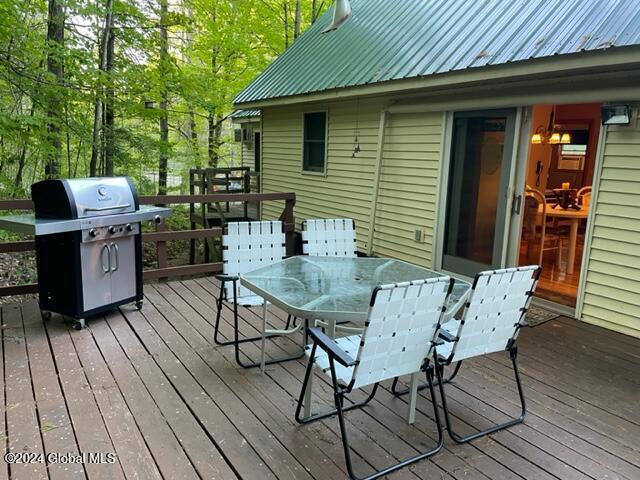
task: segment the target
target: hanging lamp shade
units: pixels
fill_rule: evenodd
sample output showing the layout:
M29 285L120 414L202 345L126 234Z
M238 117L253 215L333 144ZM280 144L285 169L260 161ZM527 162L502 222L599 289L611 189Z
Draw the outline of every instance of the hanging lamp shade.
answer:
M560 144L571 144L572 140L571 135L569 132L565 132L561 134Z
M550 135L549 140L549 144L556 145L561 143L561 134L558 132L554 132Z
M532 134L531 139L531 144L542 144L543 142L543 138L542 134L535 132L537 133Z

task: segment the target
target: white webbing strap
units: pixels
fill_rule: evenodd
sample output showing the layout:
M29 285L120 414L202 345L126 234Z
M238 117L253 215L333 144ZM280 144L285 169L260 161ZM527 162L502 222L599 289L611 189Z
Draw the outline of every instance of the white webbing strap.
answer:
M539 266L527 266L479 273L476 277L470 298L457 334L459 338L453 347L452 352L453 356L451 361L458 361L477 356L505 350L510 339L514 338L517 328L528 305L537 280Z
M303 222L302 241L303 239L303 253L312 256L328 256L357 257L356 235L354 221L350 219L313 219Z
M450 277L440 277L433 279L416 281L380 287L374 295L374 299L362 337L361 345L356 359L357 363L353 375L353 389L399 376L419 371L425 359L429 355L434 337L438 329L449 291Z
M222 241L223 245L223 273L229 275L240 275L277 262L285 258L285 235L280 221L264 221L262 222L236 222L228 223L226 227L227 233L223 235ZM237 283L238 289L238 298L255 295L251 292ZM231 283L227 283L225 287L228 300L233 300L233 287Z

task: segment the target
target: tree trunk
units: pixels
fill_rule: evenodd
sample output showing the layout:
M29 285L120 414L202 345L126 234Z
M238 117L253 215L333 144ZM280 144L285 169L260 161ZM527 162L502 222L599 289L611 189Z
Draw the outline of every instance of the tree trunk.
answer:
M221 117L214 112L210 112L208 118L208 150L209 166L215 168L219 166L219 151L221 143L222 124Z
M103 110L103 89L101 86L97 89L94 110L94 119L92 139L92 151L90 163L90 176L97 176L98 159L100 155L100 133L102 128ZM113 0L107 0L105 16L104 26L100 42L99 53L99 68L100 72L105 72L107 68L107 59L108 45L111 34L112 24L112 20Z
M17 171L14 182L14 186L17 188L21 187L23 176L24 167L26 156L28 143L27 139L23 141L18 161ZM35 111L35 105L33 102L29 113L29 117L33 118Z
M311 23L314 24L317 18L317 0L312 0Z
M48 7L47 44L48 48L47 59L47 70L56 80L56 89L47 95L48 100L47 111L47 144L45 175L50 178L56 178L59 174L59 167L61 155L61 128L60 115L62 102L60 96L64 78L63 60L61 54L64 44L64 31L65 15L63 7L57 0L48 0Z
M298 38L300 36L301 24L301 0L296 0L295 10L294 25L294 40Z
M189 131L191 147L192 152L195 160L195 164L196 168L201 168L200 152L199 148L197 128L194 111L190 107L189 116Z
M114 154L115 150L114 125L114 117L115 119L114 109L115 95L113 77L115 34L112 32L107 43L107 59L106 68L108 80L108 84L105 105L104 143L105 173L106 176L114 176Z
M288 48L289 44L289 18L288 5L286 1L283 4L284 14L283 19L284 23L285 41L285 49Z
M160 108L161 112L160 121L160 152L158 172L158 195L166 195L167 191L168 146L169 135L168 114L168 93L166 83L166 73L168 69L169 56L168 47L168 36L167 27L168 5L167 0L160 0L160 66L161 78L163 83L161 97Z
M21 186L22 182L24 166L27 151L26 142L25 142L22 147L18 161L17 171L14 182L14 186L18 189ZM17 191L13 193L15 197L15 194Z

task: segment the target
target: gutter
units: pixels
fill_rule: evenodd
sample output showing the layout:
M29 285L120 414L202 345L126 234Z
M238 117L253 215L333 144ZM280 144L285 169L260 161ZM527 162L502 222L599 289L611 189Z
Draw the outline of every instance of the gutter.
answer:
M376 162L374 172L374 176L371 201L371 208L369 220L369 228L367 244L367 255L371 256L373 253L373 245L375 229L375 221L377 209L380 182L382 159L383 161L384 143L386 125L386 121L388 113L388 109L384 108L381 112L379 125L377 147Z

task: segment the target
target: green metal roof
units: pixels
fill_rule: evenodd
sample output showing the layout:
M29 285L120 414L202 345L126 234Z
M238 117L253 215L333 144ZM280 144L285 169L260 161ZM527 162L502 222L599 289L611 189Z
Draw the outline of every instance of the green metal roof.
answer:
M261 115L261 111L259 110L235 110L230 116L231 119L244 119L256 117L260 117Z
M337 30L322 33L332 20L333 8L327 12L272 64L235 98L234 103L239 105L246 103L403 79L413 78L547 57L640 44L640 0L351 0L352 14Z

